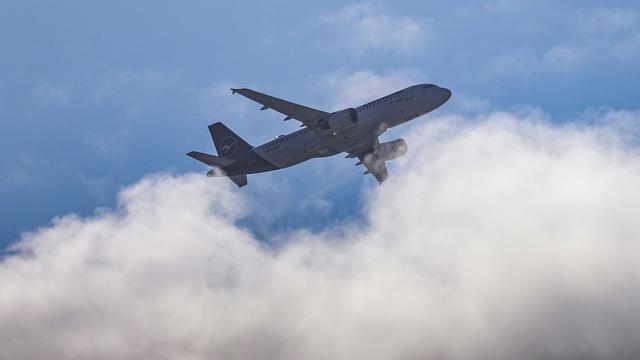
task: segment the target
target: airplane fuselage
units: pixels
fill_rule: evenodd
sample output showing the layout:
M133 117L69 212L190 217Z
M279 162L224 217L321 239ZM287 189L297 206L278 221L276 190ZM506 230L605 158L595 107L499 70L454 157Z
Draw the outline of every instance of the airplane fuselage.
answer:
M388 129L421 116L437 108L447 101L452 94L449 90L430 84L422 84L409 87L363 105L354 109L357 121L350 127L343 131L337 131L330 136L325 138L320 137L310 128L305 128L286 135L282 135L271 141L255 147L251 150L237 156L234 164L224 169L227 175L247 174L256 173L289 167L314 158L332 156L371 141L383 133Z

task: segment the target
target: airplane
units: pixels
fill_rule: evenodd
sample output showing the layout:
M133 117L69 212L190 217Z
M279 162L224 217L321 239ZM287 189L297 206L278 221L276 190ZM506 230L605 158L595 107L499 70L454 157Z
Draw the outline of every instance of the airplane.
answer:
M358 158L356 165L364 165L366 169L365 174L372 174L380 184L389 177L385 162L395 159L405 154L409 148L403 139L380 143L378 137L388 129L414 119L434 110L446 102L451 96L451 90L431 84L420 84L411 86L355 108L349 108L333 112L326 112L284 100L246 88L231 88L232 94L239 94L262 105L261 110L272 109L285 115L284 121L294 119L300 122L302 129L286 135L280 135L273 140L255 147L249 144L219 121L208 127L218 156L195 151L191 151L187 155L211 167L207 173L208 177L228 176L239 188L248 184L247 174L260 173L289 167L311 159L331 156L341 153L347 153L346 158Z

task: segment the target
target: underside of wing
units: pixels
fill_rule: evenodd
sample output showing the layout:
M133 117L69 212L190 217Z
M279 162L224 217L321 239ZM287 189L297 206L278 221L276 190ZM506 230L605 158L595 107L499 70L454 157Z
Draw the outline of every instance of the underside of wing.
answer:
M233 94L237 93L263 105L261 110L272 109L286 115L284 120L295 119L299 121L306 126L313 127L318 126L320 120L328 116L330 113L311 108L284 100L246 88L239 89L231 89Z
M388 172L384 161L378 160L373 156L374 152L374 145L379 144L378 138L374 138L369 142L364 143L346 151L349 153L348 158L358 157L359 161L356 165L364 165L367 170L364 174L372 174L380 184L388 178Z

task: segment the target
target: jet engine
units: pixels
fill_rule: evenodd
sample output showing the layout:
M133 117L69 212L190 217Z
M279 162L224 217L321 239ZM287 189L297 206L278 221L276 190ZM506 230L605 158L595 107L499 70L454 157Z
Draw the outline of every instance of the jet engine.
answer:
M338 111L328 116L322 120L322 128L329 129L339 132L345 131L355 125L358 120L357 112L354 108L350 108L344 110Z
M386 161L393 160L402 156L406 154L408 150L407 143L402 139L398 139L393 141L381 143L373 146L374 151L372 155L373 155L375 161Z

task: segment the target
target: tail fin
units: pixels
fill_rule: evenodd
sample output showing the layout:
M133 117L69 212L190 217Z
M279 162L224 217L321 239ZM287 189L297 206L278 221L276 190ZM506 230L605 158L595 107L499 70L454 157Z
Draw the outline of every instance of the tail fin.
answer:
M233 158L234 155L241 154L254 148L219 121L209 126L209 130L218 154L222 158Z

